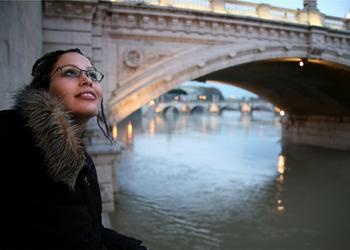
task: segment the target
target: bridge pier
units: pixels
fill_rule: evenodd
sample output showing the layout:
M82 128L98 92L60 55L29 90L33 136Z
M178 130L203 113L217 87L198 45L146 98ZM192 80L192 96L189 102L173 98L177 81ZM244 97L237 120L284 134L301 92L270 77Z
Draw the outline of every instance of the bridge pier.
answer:
M87 150L93 159L95 164L99 182L101 192L102 204L102 208L103 212L113 212L115 209L115 198L114 194L118 191L118 188L116 174L116 165L119 160L122 149L121 145L117 143L112 145L104 136L98 127L95 119L88 123L87 131L85 137L85 143L87 146Z
M282 141L288 143L293 143L311 145L342 150L350 151L350 116L313 116L293 115L284 118L282 121Z

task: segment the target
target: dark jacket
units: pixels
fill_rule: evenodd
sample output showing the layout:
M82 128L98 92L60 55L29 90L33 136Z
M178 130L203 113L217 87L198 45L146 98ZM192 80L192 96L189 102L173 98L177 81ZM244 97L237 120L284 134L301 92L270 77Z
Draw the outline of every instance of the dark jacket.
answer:
M103 226L101 222L101 197L95 167L89 155L85 151L81 138L81 131L73 125L68 113L64 111L62 104L46 92L27 87L16 96L14 110L0 111L0 210L1 214L0 221L0 249L72 249L77 250L116 249L146 249L140 246L140 241L125 236Z

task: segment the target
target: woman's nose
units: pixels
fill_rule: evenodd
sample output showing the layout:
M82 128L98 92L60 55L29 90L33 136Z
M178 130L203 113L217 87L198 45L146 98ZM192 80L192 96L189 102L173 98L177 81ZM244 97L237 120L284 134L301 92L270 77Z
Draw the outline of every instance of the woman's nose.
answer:
M91 79L87 77L88 76L84 73L86 72L82 72L82 73L79 78L80 82L80 85L87 85L92 86L93 83Z

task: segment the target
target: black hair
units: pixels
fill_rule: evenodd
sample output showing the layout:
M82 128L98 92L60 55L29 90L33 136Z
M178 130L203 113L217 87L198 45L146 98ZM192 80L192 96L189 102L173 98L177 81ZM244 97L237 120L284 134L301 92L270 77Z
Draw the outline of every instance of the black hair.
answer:
M42 89L48 91L50 84L52 71L54 70L53 68L56 63L63 54L74 52L86 57L90 62L93 66L93 64L89 58L85 56L79 48L71 48L73 49L62 50L58 50L47 53L35 61L33 65L31 74L33 78L30 83L30 87L37 89ZM113 139L108 125L103 106L103 100L101 100L101 109L97 116L97 123L99 127L107 139L113 144ZM100 124L103 123L104 127Z
M53 69L54 66L58 60L63 54L73 52L78 53L84 56L80 49L76 48L72 49L64 50L58 50L47 53L35 61L32 68L32 72L31 74L33 77L32 82L31 80L30 86L35 89L41 89L48 90L50 84L51 76Z

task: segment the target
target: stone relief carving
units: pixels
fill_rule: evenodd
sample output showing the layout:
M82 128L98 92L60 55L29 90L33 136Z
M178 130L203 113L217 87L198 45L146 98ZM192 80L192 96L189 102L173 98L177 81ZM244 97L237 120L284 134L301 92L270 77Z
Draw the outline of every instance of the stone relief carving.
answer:
M77 17L81 18L92 19L93 15L96 11L96 3L87 1L83 3L79 2L77 2L71 1L73 2L65 1L43 1L43 14L46 16L54 16L59 15L57 16L73 17Z
M133 75L135 76L151 68L161 64L168 60L173 56L183 52L189 49L189 45L183 45L174 43L165 45L166 44L158 43L154 44L153 41L148 44L136 44L131 41L127 41L125 44L120 46L119 49L121 52L118 57L118 61L121 62L118 67L118 81L120 81L123 86L122 79L126 79Z
M123 54L123 60L125 65L131 68L136 68L140 66L143 62L143 52L138 48L127 48Z

